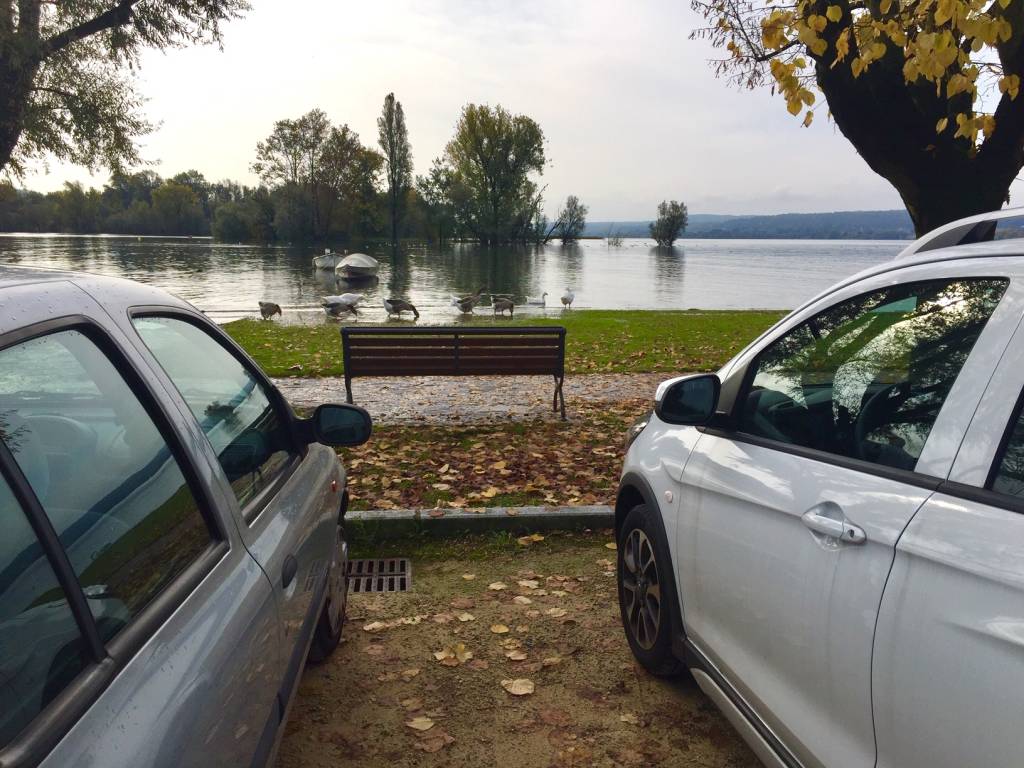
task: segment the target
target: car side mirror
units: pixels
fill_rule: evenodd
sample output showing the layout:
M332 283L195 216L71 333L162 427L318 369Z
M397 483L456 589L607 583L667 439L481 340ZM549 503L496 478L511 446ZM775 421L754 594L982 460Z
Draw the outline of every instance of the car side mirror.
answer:
M361 445L368 440L372 432L372 419L366 410L358 406L342 404L325 404L317 407L310 421L315 441L333 447L348 447Z
M655 412L659 419L669 424L698 426L707 424L716 412L721 386L720 378L715 374L697 374L668 381L661 386L656 396Z

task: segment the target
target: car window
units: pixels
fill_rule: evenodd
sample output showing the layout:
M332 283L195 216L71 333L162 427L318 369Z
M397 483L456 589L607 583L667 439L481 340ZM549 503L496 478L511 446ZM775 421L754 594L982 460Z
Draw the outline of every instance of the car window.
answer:
M1024 498L1024 410L1021 410L1016 418L992 478L991 487L994 491L1012 496Z
M0 587L0 749L17 736L49 702L66 687L89 662L86 647L63 591L25 515L6 482L0 477ZM0 425L0 433L7 436L7 428Z
M186 321L167 317L140 317L134 321L139 334L175 385L211 442L240 505L244 507L263 490L274 482L288 464L294 451L286 419L277 411L262 384L240 361L204 330Z
M898 468L913 470L941 407L974 344L1008 284L1002 279L945 279L889 287L842 302L808 320L767 347L754 362L753 376L739 415L739 427L744 432L782 442Z
M53 525L79 579L103 640L113 637L206 549L211 541L210 531L181 469L152 419L110 360L87 336L71 329L30 340L0 351L0 433Z

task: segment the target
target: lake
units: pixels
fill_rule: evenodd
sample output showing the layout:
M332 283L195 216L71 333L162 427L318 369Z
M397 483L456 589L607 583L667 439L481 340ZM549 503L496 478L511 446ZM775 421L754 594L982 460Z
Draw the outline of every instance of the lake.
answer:
M672 252L654 248L651 240L627 239L616 248L601 240L587 240L573 246L483 248L459 243L440 250L422 245L405 245L397 258L379 246L364 249L382 262L376 283L350 285L337 281L332 272L317 272L311 264L314 249L213 243L202 239L0 235L0 263L62 268L125 277L158 286L184 298L219 322L257 314L257 300L271 300L283 305L285 322L323 321L320 296L356 290L367 295L361 321L383 321L382 297L403 296L419 307L422 322L446 323L458 319L458 311L450 305L450 294L465 295L484 285L490 293L514 294L517 302L548 292L547 307L518 307L516 313L557 316L561 311L559 298L568 285L576 292L575 308L626 309L784 309L793 307L845 276L894 257L908 242L896 241L724 240L682 240ZM487 306L477 308L477 314L492 314Z

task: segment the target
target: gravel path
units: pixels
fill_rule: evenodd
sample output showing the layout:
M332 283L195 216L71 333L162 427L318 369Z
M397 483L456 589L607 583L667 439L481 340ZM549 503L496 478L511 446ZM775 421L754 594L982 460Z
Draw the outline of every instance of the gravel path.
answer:
M368 409L376 422L393 424L412 423L448 424L467 424L509 420L557 419L550 409L554 387L551 379L539 376L525 377L425 377L356 379L353 383L354 402ZM573 419L573 404L578 401L611 402L634 398L653 398L656 386L670 375L662 373L636 374L588 374L567 376L564 389L568 419ZM345 402L344 379L339 377L275 379L275 383L294 406L308 410L325 402Z

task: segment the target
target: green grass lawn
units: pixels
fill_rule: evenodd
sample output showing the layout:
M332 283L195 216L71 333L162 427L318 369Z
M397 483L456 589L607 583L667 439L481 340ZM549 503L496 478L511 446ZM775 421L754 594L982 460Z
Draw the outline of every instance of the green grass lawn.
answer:
M567 372L572 373L614 372L619 373L715 370L785 313L775 311L657 311L577 310L559 317L504 320L481 317L470 324L477 326L518 326L563 325L567 328ZM272 376L336 376L343 372L339 324L332 323L311 326L289 325L253 320L239 320L224 325L225 330Z

